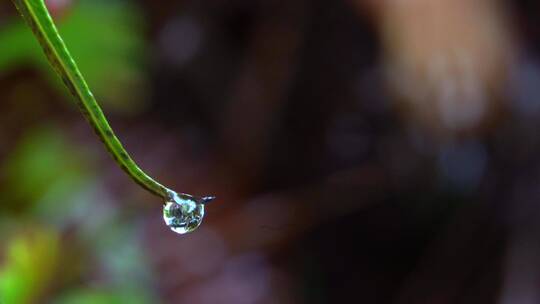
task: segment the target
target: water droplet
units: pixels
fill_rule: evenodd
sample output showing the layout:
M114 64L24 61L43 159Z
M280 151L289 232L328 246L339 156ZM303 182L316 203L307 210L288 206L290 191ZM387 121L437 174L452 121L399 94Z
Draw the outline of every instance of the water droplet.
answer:
M171 193L171 198L165 202L163 213L163 217L166 224L171 230L177 233L182 234L188 233L194 231L202 222L204 215L204 204L206 201L204 198L198 199L190 195L184 194Z

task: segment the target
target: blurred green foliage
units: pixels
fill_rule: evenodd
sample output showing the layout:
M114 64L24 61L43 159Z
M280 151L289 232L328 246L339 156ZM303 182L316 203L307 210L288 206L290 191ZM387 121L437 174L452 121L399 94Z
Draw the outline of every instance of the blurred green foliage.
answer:
M6 303L35 303L54 279L55 275L55 271L59 262L59 244L58 235L53 231L49 231L41 229L36 229L29 235L21 235L17 236L10 242L6 248L6 259L3 267L0 272L0 298Z
M78 144L71 136L69 129L44 116L41 121L25 128L15 141L8 143L9 150L0 161L1 190L0 195L0 303L155 303L151 284L145 284L150 276L135 222L120 208L126 202L117 202L104 188L102 178L104 169L96 165L94 151ZM62 35L94 93L107 108L125 113L137 110L144 99L145 86L144 63L145 48L141 15L136 6L124 1L76 1L64 15L56 20ZM47 61L35 38L20 18L15 18L9 23L4 23L0 30L0 77L22 67L38 68L47 77L52 87L65 94L67 100L72 100ZM35 103L47 102L44 98L34 99L41 92L29 82L21 94L16 94L14 107L34 108ZM25 94L25 90L34 90L37 94Z
M135 290L117 291L93 290L78 290L70 293L60 299L55 303L62 304L70 304L74 303L81 304L108 303L106 304L119 304L130 303L136 304L151 303L147 297L141 297L141 294Z
M3 169L9 189L7 200L3 207L9 206L14 209L27 208L43 208L41 206L65 202L69 195L78 190L90 177L92 171L88 163L83 161L83 152L74 150L67 140L64 133L58 128L47 126L41 126L37 129L28 131L25 136L18 144L6 161ZM21 206L12 206L13 202ZM39 202L38 206L32 205ZM85 155L87 160L89 155Z
M143 28L141 16L136 7L125 2L113 1L87 1L77 2L65 16L56 21L60 32L69 49L79 66L90 87L98 99L110 109L124 112L137 110L141 106L146 88L144 70L145 46L142 34ZM38 43L25 23L19 18L0 29L0 73L8 71L21 65L32 64L44 72L57 88L67 92L47 61Z
M114 202L113 198L105 196L98 175L91 164L94 157L76 144L60 128L49 125L42 125L34 129L29 129L3 164L6 186L11 190L0 193L0 241L3 251L0 255L4 257L0 267L0 299L8 303L41 303L43 298L54 298L60 303L155 303L150 296L151 292L138 286L150 276L135 225L119 207L126 202ZM100 270L97 276L102 277L103 283L84 288L78 287L83 281L81 276L86 273L93 273L97 264ZM67 232L72 239L67 244L62 244L61 240ZM62 285L75 286L75 291Z

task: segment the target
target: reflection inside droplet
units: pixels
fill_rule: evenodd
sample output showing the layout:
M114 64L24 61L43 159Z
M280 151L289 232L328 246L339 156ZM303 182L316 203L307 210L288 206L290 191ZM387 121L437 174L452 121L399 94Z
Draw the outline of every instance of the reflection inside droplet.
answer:
M204 206L203 202L189 195L183 194L178 194L174 193L169 200L165 202L163 213L164 220L167 226L173 231L180 234L184 234L193 231L199 226L203 219L204 215Z

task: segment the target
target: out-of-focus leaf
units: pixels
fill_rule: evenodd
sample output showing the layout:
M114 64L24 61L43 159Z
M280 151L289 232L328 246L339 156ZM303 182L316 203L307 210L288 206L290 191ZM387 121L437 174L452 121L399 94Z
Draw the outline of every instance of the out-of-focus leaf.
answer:
M86 164L88 158L84 158L80 150L74 149L73 145L69 143L62 132L57 128L43 126L38 129L29 131L7 159L4 165L4 170L9 191L9 197L0 197L3 202L2 208L28 209L33 207L35 203L41 203L40 209L47 207L52 208L53 212L63 206L61 204L68 203L70 197L91 177L92 171ZM24 204L24 206L17 207L12 204ZM50 206L43 206L46 202Z
M37 41L33 37L31 32L27 26L20 19L11 24L0 28L0 45L2 46L0 49L0 73L25 63L25 61L29 61L33 64L35 64L38 57L39 57L41 50Z
M76 291L73 291L62 297L54 303L61 304L122 304L127 303L134 304L157 303L150 300L149 297L143 294L138 290L116 290L112 291L102 290L80 290Z
M142 21L136 7L125 2L113 1L93 1L79 1L64 19L57 21L60 33L97 98L110 108L125 111L133 111L139 107L145 92L145 78L142 66L144 55L144 41L142 37ZM11 24L1 28L0 35L0 73L26 63L36 65L45 72L58 88L62 88L67 93L57 76L49 65L40 47L27 26L20 20L16 20Z
M43 295L53 280L59 261L59 256L60 248L58 234L54 231L43 229L35 229L30 233L17 236L12 241L8 243L5 261L0 270L0 300L3 303L16 303L21 304L34 302Z

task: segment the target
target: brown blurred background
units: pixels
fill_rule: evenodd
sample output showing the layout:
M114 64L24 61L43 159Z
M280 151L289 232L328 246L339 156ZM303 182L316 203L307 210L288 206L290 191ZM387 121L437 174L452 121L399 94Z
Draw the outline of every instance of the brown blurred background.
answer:
M107 154L48 65L38 45L9 1L0 2L0 303L286 303L540 303L540 1L504 0L194 1L164 1L46 0L67 44L125 147L148 173L174 189L199 195L214 194L219 198L208 207L204 224L194 233L180 237L169 230L162 221L161 202L130 181Z

